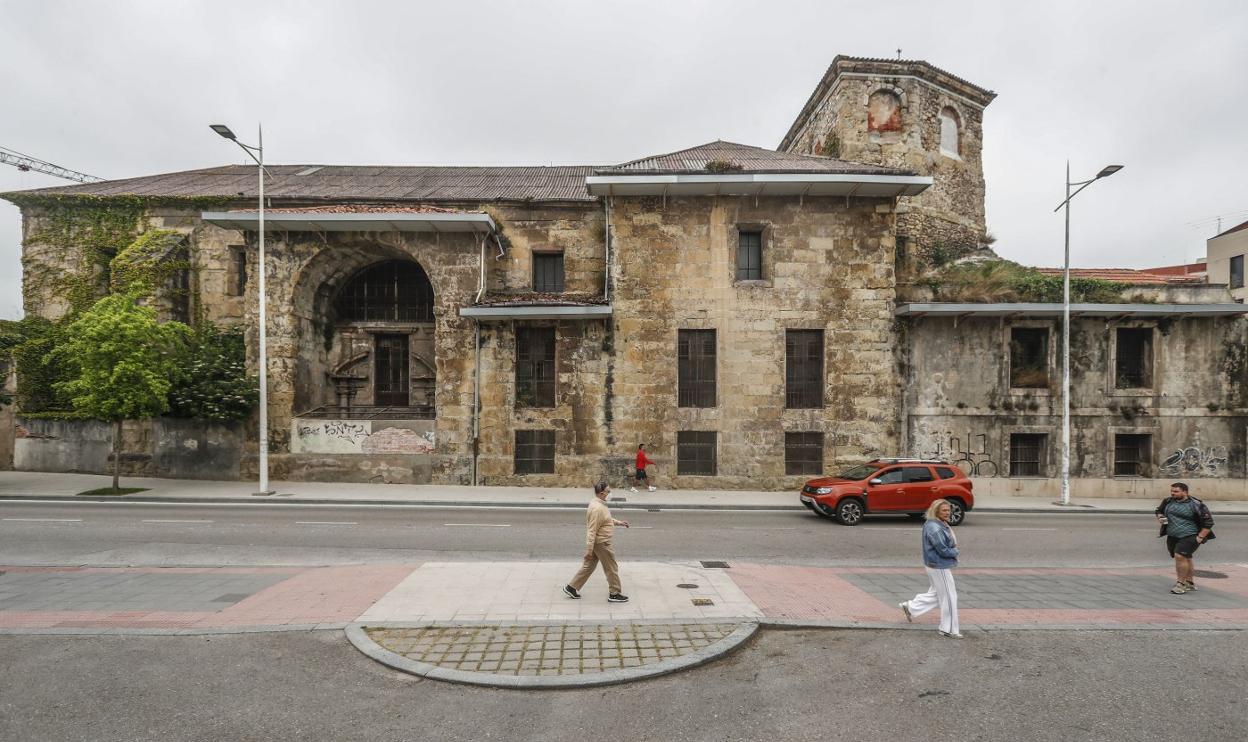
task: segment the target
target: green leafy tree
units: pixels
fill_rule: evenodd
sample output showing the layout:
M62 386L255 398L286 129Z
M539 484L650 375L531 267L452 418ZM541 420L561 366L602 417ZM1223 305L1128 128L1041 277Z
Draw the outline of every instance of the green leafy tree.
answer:
M154 309L140 305L137 293L109 295L99 300L66 328L64 341L51 354L70 365L76 373L68 380L55 384L56 390L69 398L74 410L88 417L113 423L113 490L119 487L121 433L122 421L152 417L167 411L169 394L177 369L177 360L190 329L177 322L159 323Z
M240 328L222 328L205 321L195 328L178 360L178 370L173 388L170 393L170 414L177 417L225 421L243 419L249 416L257 404L259 388L257 378L249 374L246 367L244 335Z

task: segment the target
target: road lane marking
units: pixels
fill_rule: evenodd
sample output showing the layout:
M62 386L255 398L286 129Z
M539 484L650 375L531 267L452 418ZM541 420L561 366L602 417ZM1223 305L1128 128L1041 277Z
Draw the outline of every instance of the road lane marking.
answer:
M733 530L755 530L778 531L791 531L802 530L796 527L778 527L756 526L739 527L735 526L730 528Z
M358 522L336 521L296 521L295 524L314 525L358 525Z
M4 518L3 521L30 522L82 522L82 519L47 518Z
M148 523L213 523L214 521L210 520L200 519L145 519L141 522Z
M899 527L877 526L861 526L861 530L876 530L898 532L908 532L921 531L923 528L911 527Z
M475 527L500 528L511 527L511 524L496 524L474 523L445 523L443 527Z
M1004 527L1000 530L1007 531L1057 531L1057 528L1038 528L1016 527Z

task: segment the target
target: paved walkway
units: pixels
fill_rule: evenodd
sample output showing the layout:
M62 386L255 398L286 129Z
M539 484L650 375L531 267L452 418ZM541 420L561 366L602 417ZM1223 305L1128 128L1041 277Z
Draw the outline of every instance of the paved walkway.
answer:
M122 486L147 488L146 492L107 500L219 502L277 502L436 505L440 506L539 507L584 506L590 497L588 488L495 487L297 482L274 481L269 484L277 494L263 497L252 495L256 484L247 482L138 478L123 478ZM794 492L699 490L668 490L631 492L622 487L612 492L611 507L621 509L802 509ZM1146 499L1123 498L1073 499L1071 508L1055 505L1052 498L979 495L976 499L976 511L1122 512L1151 512L1166 493L1164 480L1157 480L1157 497ZM111 477L95 475L2 471L0 475L0 498L71 498L84 491L111 486ZM1248 501L1221 501L1212 504L1216 515L1248 513Z

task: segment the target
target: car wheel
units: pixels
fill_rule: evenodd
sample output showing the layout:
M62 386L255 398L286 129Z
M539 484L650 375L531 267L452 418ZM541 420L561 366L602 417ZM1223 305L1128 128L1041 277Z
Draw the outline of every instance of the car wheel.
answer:
M963 521L966 513L964 505L960 500L953 498L947 500L951 507L950 517L948 522L952 526L960 525Z
M836 520L843 525L850 526L854 526L860 524L864 515L864 510L862 502L855 498L845 498L837 505L835 513Z

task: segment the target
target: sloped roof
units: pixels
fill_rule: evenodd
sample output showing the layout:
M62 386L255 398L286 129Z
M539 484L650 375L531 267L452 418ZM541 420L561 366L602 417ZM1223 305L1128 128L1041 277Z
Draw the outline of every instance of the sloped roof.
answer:
M912 171L844 161L826 157L782 152L738 143L717 140L709 143L665 154L654 155L608 167L595 169L595 174L605 175L610 174L658 174L707 173L707 165L713 161L726 162L741 168L730 171L742 173L798 173L912 175Z
M585 179L594 169L589 166L462 167L458 166L369 166L267 165L270 176L265 183L266 195L277 199L312 200L487 202L492 201L594 201L585 188ZM257 197L257 175L255 166L235 165L76 185L22 191L25 195L62 195L174 197Z
M1248 220L1218 234L1214 237L1220 237L1225 235L1243 230L1248 228Z
M1154 285L1204 283L1204 274L1174 275L1170 274L1152 273L1142 270L1119 268L1070 268L1072 277L1076 277L1103 280L1135 285ZM1060 276L1064 273L1062 268L1036 268L1038 272L1050 276Z

